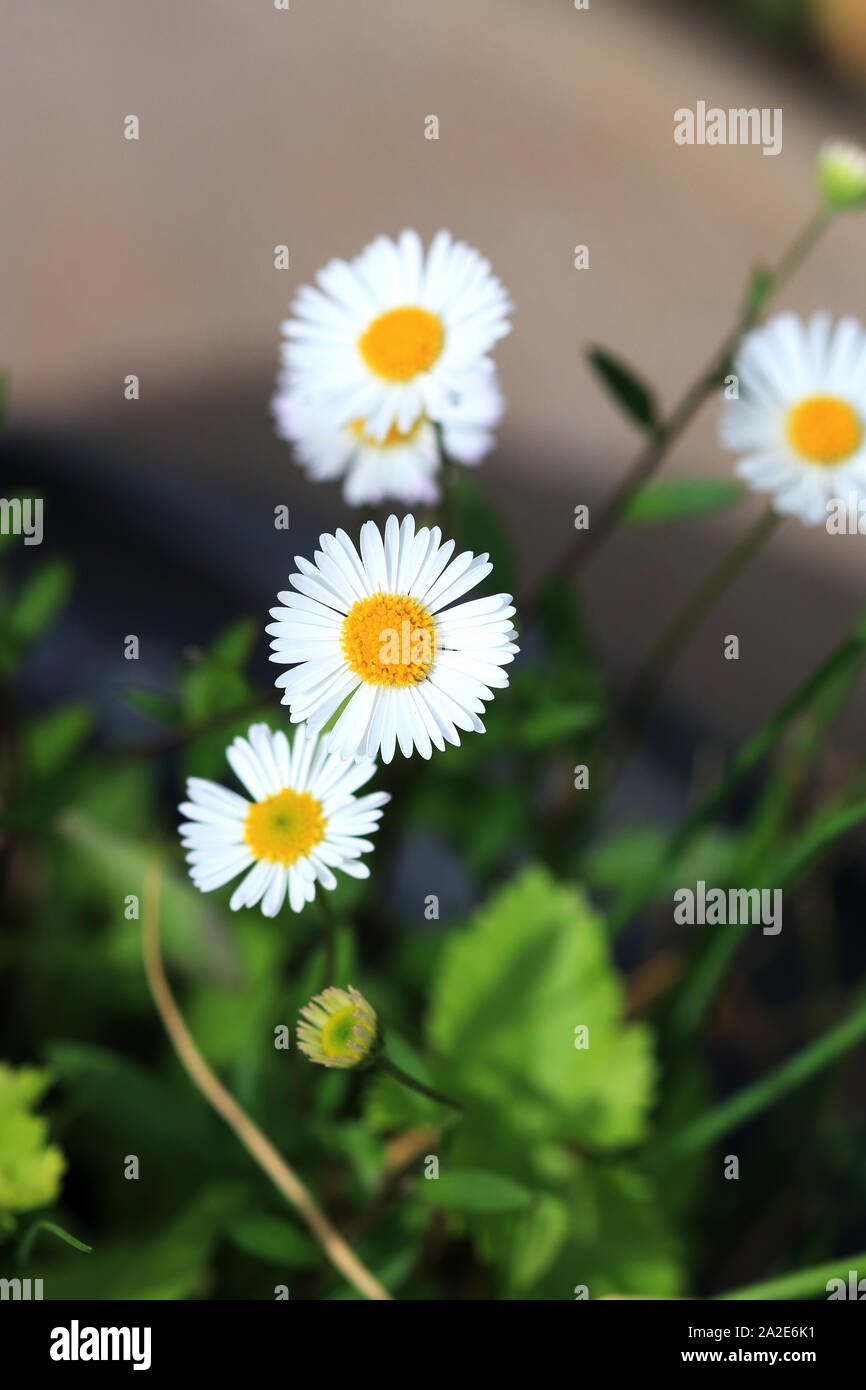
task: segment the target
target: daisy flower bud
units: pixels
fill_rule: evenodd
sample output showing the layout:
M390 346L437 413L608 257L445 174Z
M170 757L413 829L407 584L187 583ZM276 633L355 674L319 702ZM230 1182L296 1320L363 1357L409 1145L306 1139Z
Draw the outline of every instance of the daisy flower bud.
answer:
M331 986L315 997L300 1011L301 1019L297 1027L298 1048L314 1062L328 1067L347 1068L369 1063L379 1042L377 1018L373 1009L360 993L349 985L346 990Z
M825 144L819 153L817 164L817 181L822 200L828 209L834 212L859 209L866 203L866 152L854 145L837 141Z

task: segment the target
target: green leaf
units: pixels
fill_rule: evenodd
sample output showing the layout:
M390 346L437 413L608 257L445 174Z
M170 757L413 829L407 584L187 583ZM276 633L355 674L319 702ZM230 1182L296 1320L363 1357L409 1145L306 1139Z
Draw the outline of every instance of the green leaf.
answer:
M250 657L256 640L261 630L260 624L257 618L248 617L235 622L221 632L211 645L207 659L217 664L231 669L240 670L245 666Z
M654 1066L647 1029L623 1023L621 991L600 923L576 888L556 882L542 867L524 871L475 915L469 926L446 942L433 988L429 1035L436 1053L451 1060L451 1073L441 1087L488 1114L505 1112L509 1129L531 1137L559 1137L604 1148L637 1141L643 1134L653 1094ZM589 1047L579 1048L576 1029L587 1028Z
M415 1193L431 1204L464 1213L487 1214L520 1211L531 1205L533 1198L532 1192L512 1179L495 1173L478 1170L450 1170L442 1173L435 1179L419 1179L414 1188Z
M0 665L8 670L31 643L43 634L69 596L72 586L72 571L67 562L58 559L45 564L21 586L4 621L0 635Z
M124 702L137 712L158 723L173 726L180 721L182 713L180 705L176 698L154 689L135 686L127 686L121 691Z
M777 886L796 886L800 879L808 873L817 859L828 851L852 829L866 820L866 800L861 800L848 807L831 806L822 808L793 838L780 855L779 861L767 875L767 880Z
M257 1258L289 1268L298 1268L318 1263L320 1256L318 1248L310 1238L287 1220L267 1215L251 1215L242 1217L228 1229L228 1237L239 1248Z
M532 748L540 748L566 739L575 734L583 733L597 726L601 718L601 711L597 705L586 702L573 701L556 704L542 705L521 722L520 735L525 745Z
M481 1260L492 1268L498 1297L574 1300L576 1285L586 1285L592 1299L614 1292L672 1297L681 1291L682 1275L678 1245L670 1230L667 1212L652 1181L625 1163L597 1162L575 1154L573 1146L556 1143L527 1144L498 1127L507 1121L507 1112L480 1120L469 1112L455 1129L450 1162L471 1168L495 1156L499 1172L532 1193L532 1201L518 1210L494 1213L452 1212L451 1223L471 1237Z
M50 1204L57 1196L65 1163L61 1151L47 1142L48 1128L47 1120L30 1113L52 1081L48 1072L26 1067L15 1070L0 1062L0 1209L9 1212L24 1211Z
M27 764L38 779L44 778L58 771L79 748L91 732L95 723L92 709L84 702L74 702L58 706L46 714L29 721L22 731L21 742Z
M588 354L588 360L610 393L630 417L643 428L649 431L658 428L659 420L654 394L625 364L599 348L592 348Z
M532 1290L535 1298L574 1299L576 1286L586 1286L591 1300L617 1294L670 1299L682 1295L683 1279L678 1243L669 1229L653 1183L644 1174L625 1164L598 1165L580 1164L571 1184L568 1201L570 1229L555 1261Z
M667 843L664 833L655 827L625 826L600 843L591 847L581 859L580 870L591 887L607 890L621 890L640 885L657 863ZM702 877L715 883L726 881L734 863L736 841L730 832L712 826L701 832L666 869L664 887L673 891L677 886Z
M231 1172L245 1172L249 1163L227 1130L191 1088L188 1079L179 1071L169 1080L103 1047L57 1040L46 1047L53 1074L78 1114L86 1118L88 1130L100 1147L131 1142L128 1136L134 1136L133 1152L139 1157L143 1170L170 1169L178 1178L182 1170L201 1173L201 1154L207 1154L210 1165L220 1164L228 1154L235 1165Z
M651 484L639 490L630 500L623 513L624 520L637 524L652 524L690 518L727 509L742 501L744 494L742 486L734 480L702 478L682 478Z
M140 957L140 914L146 875L156 856L153 847L117 833L79 812L70 812L62 818L59 827L64 840L75 847L84 867L88 867L95 876L94 888L114 909L115 932L111 942L117 962L137 963ZM212 958L215 944L207 919L213 911L206 899L185 880L166 872L163 878L160 903L160 928L164 951L169 959L188 968L201 968ZM139 898L139 917L126 917L127 900L132 894Z

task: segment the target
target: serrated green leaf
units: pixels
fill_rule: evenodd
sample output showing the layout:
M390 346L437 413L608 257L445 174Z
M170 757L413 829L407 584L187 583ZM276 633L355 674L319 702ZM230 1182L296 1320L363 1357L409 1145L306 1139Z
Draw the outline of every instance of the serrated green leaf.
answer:
M571 1185L568 1203L570 1227L554 1261L531 1290L534 1298L573 1300L578 1286L585 1286L592 1300L616 1294L660 1298L677 1298L683 1290L683 1275L678 1244L667 1223L665 1212L648 1177L626 1164L599 1165L587 1162L580 1164Z
M50 1073L27 1067L16 1070L0 1062L0 1211L21 1212L50 1204L57 1196L65 1163L61 1150L47 1142L48 1128L47 1121L31 1112L51 1082Z
M451 1092L487 1113L505 1113L509 1130L533 1137L566 1138L600 1148L634 1142L642 1136L653 1095L654 1066L647 1029L623 1022L621 993L601 924L577 889L558 882L543 868L529 868L478 911L467 928L447 941L433 987L429 1035L436 1053L451 1060ZM576 1029L588 1028L589 1047L576 1048Z
M654 393L629 367L600 348L592 348L588 354L588 360L610 393L628 415L645 430L655 430L659 422Z
M651 484L639 490L629 501L623 513L623 519L633 524L653 524L687 519L731 508L741 502L745 494L741 485L735 481L725 479L681 478Z

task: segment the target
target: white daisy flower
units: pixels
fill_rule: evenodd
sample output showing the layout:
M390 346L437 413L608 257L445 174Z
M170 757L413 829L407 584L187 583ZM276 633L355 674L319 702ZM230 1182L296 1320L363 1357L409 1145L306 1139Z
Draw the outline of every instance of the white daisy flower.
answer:
M366 837L374 832L389 795L383 792L355 796L376 770L371 760L348 763L328 751L324 744L300 728L291 744L283 731L272 732L266 724L253 724L247 738L237 737L227 751L226 758L252 800L209 780L190 777L187 782L188 800L178 808L187 819L178 827L194 884L205 893L224 885L241 873L246 874L229 901L232 910L260 905L265 916L274 917L287 899L296 913L315 898L316 884L329 891L337 885L334 869L360 879L370 875L360 856L374 847Z
M341 427L335 426L329 408L315 404L291 387L289 373L282 373L272 404L278 435L292 443L313 482L344 478L343 496L350 505L377 504L392 498L406 505L435 503L439 497L438 477L442 464L436 428L423 414L404 433L393 424L382 441L369 434L362 420L356 419ZM467 376L467 391L459 402L446 404L441 414L442 443L449 458L466 466L476 465L494 444L494 430L502 418L503 402L492 363Z
M416 232L405 230L396 242L380 235L352 261L333 260L317 274L319 288L302 286L293 304L293 317L283 323L282 364L288 371L293 389L326 406L338 427L361 419L366 435L382 442L392 427L406 435L421 415L438 422L449 405L458 404L475 388L477 370L496 341L509 331L508 313L511 307L507 294L480 254L445 231L437 232L426 255Z
M820 150L817 162L817 180L822 199L829 209L836 212L856 209L866 203L866 152L856 145L839 141L827 142Z
M271 610L272 661L294 666L276 680L293 722L305 720L316 731L346 702L330 734L330 746L344 757L380 755L390 763L397 744L405 757L417 749L424 759L447 742L459 746L459 731L485 731L479 716L494 690L509 684L503 668L517 653L510 595L502 594L456 603L493 570L486 554L476 557L468 550L452 560L454 540L442 544L440 528L415 530L414 517L407 515L400 526L395 516L388 517L383 538L374 522L365 522L360 531L360 554L344 531L322 535L313 563L296 556L298 571L290 576L291 589L277 595L282 606Z
M743 455L734 470L754 490L772 493L776 512L798 516L806 525L825 522L829 499L866 490L866 332L855 318L843 317L833 328L829 314L818 312L805 324L793 313L782 313L744 339L734 365L741 397L726 404L720 425L723 445Z

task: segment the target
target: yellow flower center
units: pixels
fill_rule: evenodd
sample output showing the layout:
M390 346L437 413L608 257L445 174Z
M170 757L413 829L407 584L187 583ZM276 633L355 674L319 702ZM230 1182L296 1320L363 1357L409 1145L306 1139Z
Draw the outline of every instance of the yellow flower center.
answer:
M322 1028L320 1041L322 1051L326 1057L331 1058L336 1056L359 1060L359 1053L366 1053L374 1039L374 1035L364 1020L355 1017L357 1005L353 1003L330 1016ZM362 1038L355 1038L354 1031L357 1027ZM353 1049L348 1046L350 1040L357 1045ZM365 1032L370 1034L369 1041L362 1036Z
M414 306L404 306L387 311L372 321L359 338L358 345L362 357L372 372L389 381L402 382L430 369L443 348L444 330L440 318L425 309Z
M366 433L364 427L365 421L360 418L350 421L347 427L357 440L366 447L381 449L407 443L415 437L425 421L426 417L422 414L408 432L401 432L395 424L391 425L385 438L380 440Z
M787 434L792 447L806 460L826 466L833 465L850 456L861 445L862 427L858 414L847 402L829 395L815 395L804 400L790 409L787 418Z
M435 622L423 605L411 598L399 595L378 593L372 597L356 601L344 619L341 637L342 650L350 669L367 685L388 686L404 686L417 684L424 679L433 663L435 651Z
M292 789L285 789L260 802L253 804L247 814L244 829L244 839L256 859L288 865L309 853L324 837L325 825L321 803L307 792L299 793Z

